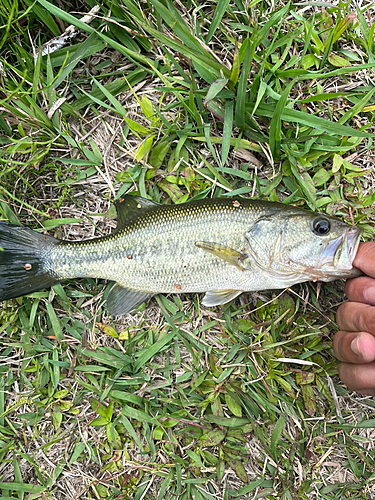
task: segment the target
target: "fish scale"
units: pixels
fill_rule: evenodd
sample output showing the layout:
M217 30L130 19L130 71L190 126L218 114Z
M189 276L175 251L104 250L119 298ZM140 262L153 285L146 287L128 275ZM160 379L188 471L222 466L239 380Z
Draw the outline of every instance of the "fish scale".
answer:
M17 297L68 279L87 277L116 281L107 298L108 311L114 315L123 315L157 293L176 293L207 292L202 303L207 306L223 304L231 300L244 291L278 289L309 280L329 281L341 277L353 277L359 273L352 265L362 230L346 224L334 217L328 217L292 206L259 200L236 198L198 200L176 205L164 205L134 196L126 195L116 201L118 225L116 231L109 236L78 242L65 241L38 234L34 231L7 223L0 223L0 300Z
M196 241L220 241L230 247L237 248L245 246L244 235L249 226L249 208L242 207L236 209L231 202L214 203L208 207L196 204L184 210L179 205L161 207L152 213L140 214L138 219L121 230L116 234L90 242L67 243L51 248L51 258L53 270L63 279L81 277L103 278L115 281L125 287L132 287L146 293L162 293L205 291L213 287L217 288L238 286L243 280L243 273L234 269L221 259L194 246ZM64 266L59 265L64 260ZM236 216L232 217L235 210Z

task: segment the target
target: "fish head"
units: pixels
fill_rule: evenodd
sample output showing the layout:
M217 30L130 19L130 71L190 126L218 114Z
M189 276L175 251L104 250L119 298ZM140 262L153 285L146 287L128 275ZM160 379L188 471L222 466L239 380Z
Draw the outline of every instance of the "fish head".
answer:
M284 278L284 285L305 280L322 281L328 281L342 277L355 277L361 273L352 264L358 248L362 230L355 226L350 226L335 217L330 217L299 209L285 210L287 211L277 210L273 214L262 217L257 221L246 235L248 245L249 265L255 264L262 269L275 277Z

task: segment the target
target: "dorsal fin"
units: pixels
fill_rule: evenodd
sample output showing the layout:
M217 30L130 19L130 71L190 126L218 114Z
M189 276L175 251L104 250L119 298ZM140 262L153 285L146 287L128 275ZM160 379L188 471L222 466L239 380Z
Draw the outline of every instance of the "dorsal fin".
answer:
M124 195L116 199L114 203L116 208L117 214L117 231L123 227L132 220L140 215L161 205L161 204L147 199L136 196Z

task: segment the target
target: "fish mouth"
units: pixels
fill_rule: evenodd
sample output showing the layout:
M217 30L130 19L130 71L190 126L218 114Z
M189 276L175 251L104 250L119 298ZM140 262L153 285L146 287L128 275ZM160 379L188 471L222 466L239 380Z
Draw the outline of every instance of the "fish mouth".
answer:
M360 239L363 233L363 230L356 227L354 228L350 228L347 232L347 243L349 260L351 264L352 265L358 249L360 241Z
M344 271L349 271L353 269L353 261L357 252L360 240L363 230L356 227L351 227L343 233L340 237L330 241L323 251L321 256L320 263L324 268L325 265L332 266L337 272Z

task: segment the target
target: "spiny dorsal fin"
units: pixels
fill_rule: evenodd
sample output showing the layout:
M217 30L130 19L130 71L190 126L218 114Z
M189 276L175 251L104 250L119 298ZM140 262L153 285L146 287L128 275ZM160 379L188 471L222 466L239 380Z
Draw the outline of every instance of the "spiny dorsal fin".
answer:
M206 251L211 253L227 262L232 265L236 266L241 272L245 269L241 266L241 262L247 258L247 254L239 252L231 248L221 244L201 241L202 242L195 242L196 246Z
M132 220L140 215L161 205L161 204L147 199L136 196L124 195L116 199L114 203L116 208L117 214L117 231L123 227Z

